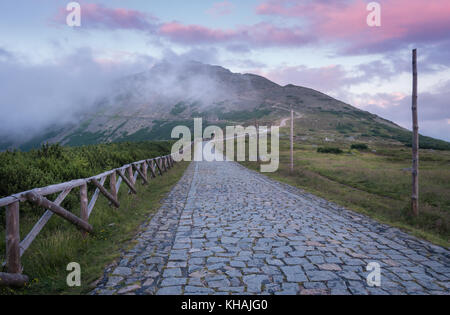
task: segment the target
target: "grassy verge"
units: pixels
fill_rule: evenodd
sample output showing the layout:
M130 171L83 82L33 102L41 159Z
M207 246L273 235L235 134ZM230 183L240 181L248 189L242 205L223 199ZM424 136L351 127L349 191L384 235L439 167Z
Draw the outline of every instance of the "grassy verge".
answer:
M445 247L450 247L450 181L450 171L448 167L450 160L450 151L441 151L421 150L420 177L420 217L411 217L410 200L411 174L404 169L410 167L410 152L406 147L380 143L371 145L370 150L363 151L351 150L349 143L336 143L332 145L342 148L343 154L326 154L317 152L318 145L296 143L294 156L295 162L295 171L291 174L289 170L289 144L287 140L280 138L280 167L277 172L264 174L274 179L300 188L352 210L365 214L381 222L400 228L409 233ZM258 162L241 162L248 168L259 171Z
M181 162L162 176L150 181L149 185L145 186L137 184L138 195L129 195L126 185L122 184L119 194L120 209L115 209L109 206L107 201L103 196L99 197L90 219L95 231L91 236L83 237L81 232L61 218L54 216L24 255L23 259L24 273L30 276L31 282L25 289L15 290L7 288L0 289L0 294L83 294L89 292L93 287L93 282L102 276L105 266L111 263L120 255L120 251L137 232L141 224L161 206L160 202L182 176L189 163ZM68 274L66 267L69 262L78 262L81 267L81 275L82 283L81 287L69 288L66 284L66 278ZM42 213L38 215L21 218L21 233L23 237ZM3 262L4 244L0 251L0 257ZM0 231L1 236L4 240L4 231ZM75 209L74 214L78 214Z

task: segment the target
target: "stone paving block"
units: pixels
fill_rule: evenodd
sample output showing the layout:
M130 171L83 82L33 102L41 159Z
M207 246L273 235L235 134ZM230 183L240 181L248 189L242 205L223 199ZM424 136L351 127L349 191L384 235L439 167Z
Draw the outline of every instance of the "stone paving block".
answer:
M184 285L187 283L187 279L186 278L182 278L168 277L169 278L164 278L161 284L162 287L167 286L171 286Z
M168 277L181 277L182 275L181 269L179 268L168 268L164 270L163 277L167 278Z
M295 266L283 266L285 267L281 267L282 272L284 273L288 282L301 282L308 281L308 279L303 271L301 267Z
M182 287L180 286L173 286L171 287L164 287L159 289L156 293L156 295L181 295L182 293Z
M189 285L185 287L185 294L192 295L204 295L213 294L215 291L212 289L204 287L198 286L193 286Z
M336 274L330 271L306 271L306 273L310 281L328 281L335 280L339 279L339 276Z
M132 269L127 267L118 267L114 270L113 275L126 276L130 276L132 273Z
M243 276L243 282L246 284L248 293L249 292L256 293L261 293L262 289L262 286L264 281L268 281L269 279L267 275L251 275L247 276Z

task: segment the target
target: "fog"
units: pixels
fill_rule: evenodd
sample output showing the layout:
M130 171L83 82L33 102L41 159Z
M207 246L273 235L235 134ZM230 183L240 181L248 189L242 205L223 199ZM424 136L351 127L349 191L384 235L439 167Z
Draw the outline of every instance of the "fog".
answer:
M138 104L147 103L156 110L164 110L164 108L155 108L153 107L172 106L177 102L182 101L196 101L205 109L218 100L222 100L228 97L230 92L225 83L221 81L221 77L218 73L227 73L227 71L218 67L213 68L209 67L204 67L201 63L180 59L178 60L164 60L158 63L149 71L131 77L127 77L118 81L117 90L125 94L131 94L132 98L128 101Z
M98 104L108 104L108 106L132 106L144 103L153 104L166 100L196 99L207 105L215 99L226 96L223 86L219 89L209 73L195 69L195 63L187 62L192 59L214 62L214 52L191 51L183 55L178 55L170 51L166 51L163 58L157 59L150 56L139 56L131 62L116 62L96 59L90 49L80 49L72 54L45 63L35 64L25 61L2 49L0 56L0 140L18 143L26 141L49 128L62 127L77 123L82 116L98 110ZM125 103L116 102L118 95L129 95Z
M3 141L24 141L53 125L62 126L76 122L82 113L93 109L94 104L111 92L111 83L124 75L138 71L140 62L131 64L104 64L95 60L89 49L80 49L71 55L43 64L31 64L18 58L12 57L10 53L7 58L0 59L0 135Z

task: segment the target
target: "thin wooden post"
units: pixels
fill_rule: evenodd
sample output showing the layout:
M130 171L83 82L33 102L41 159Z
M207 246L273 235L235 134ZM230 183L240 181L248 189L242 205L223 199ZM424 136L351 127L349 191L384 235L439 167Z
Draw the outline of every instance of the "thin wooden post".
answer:
M20 256L20 246L19 215L19 200L6 207L6 264L8 273L17 274L22 273L21 261Z
M163 158L165 171L167 172L169 168L168 165L168 157L166 156Z
M156 177L155 169L154 160L149 160L149 166L151 174L151 177L154 178Z
M259 125L257 121L255 121L256 133L256 146L257 156L257 160L258 164L260 162L259 147Z
M159 158L155 160L155 165L157 166L160 176L164 175L163 174L160 164L160 158Z
M143 167L142 172L146 181L148 181L148 165L146 161L144 161L142 165Z
M291 111L290 109L291 114L290 129L290 172L293 173L294 171L294 112L291 104Z
M417 98L418 100L417 92L418 88L417 59L417 51L415 48L413 51L413 58L412 62L413 70L413 79L412 112L413 128L412 151L412 211L414 216L419 216L419 207L418 203L419 195L419 180L418 176L419 170L418 171L419 157L419 134L417 106Z
M80 186L80 207L81 209L80 216L83 221L88 222L89 218L88 205L87 186L87 183L86 183Z
M111 194L116 201L118 200L117 189L116 184L117 186L117 182L116 173L115 170L110 176L110 188Z
M167 170L165 162L165 157L161 157L160 162L161 168L163 172L166 172Z
M133 170L132 165L130 165L127 170L128 172L128 177L130 181L134 186L135 184Z

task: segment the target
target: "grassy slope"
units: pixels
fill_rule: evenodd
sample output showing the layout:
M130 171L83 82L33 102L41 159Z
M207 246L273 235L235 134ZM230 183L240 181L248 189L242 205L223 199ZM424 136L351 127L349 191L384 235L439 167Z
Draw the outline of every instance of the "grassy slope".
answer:
M59 217L53 217L25 254L23 258L24 273L30 276L31 283L27 288L19 290L3 289L0 293L5 294L77 294L89 292L92 288L91 284L101 276L105 267L120 255L120 251L137 232L141 224L159 208L161 200L181 178L188 163L182 162L161 177L151 180L148 186L137 185L138 189L138 195L128 195L126 185L122 184L119 193L120 209L111 208L105 198L100 196L89 222L94 226L95 233L85 238L82 237L82 233ZM67 271L65 270L68 263L73 261L81 264L82 280L82 286L78 288L69 288L66 284ZM27 231L38 218L37 216L23 220L21 225L22 237L26 234L22 231ZM4 230L0 236L4 238ZM78 214L75 209L74 213Z
M403 169L411 167L411 158L410 149L404 146L384 141L372 141L369 145L371 150L365 151L349 150L351 142L346 142L338 137L332 144L323 142L324 134L314 138L313 133L309 133L309 138L304 141L299 139L306 134L305 130L296 126L297 133L295 148L295 171L293 175L288 172L289 158L289 144L287 138L287 130L283 128L284 135L280 140L280 167L277 172L265 174L270 177L298 187L353 210L366 214L379 221L399 227L417 236L424 238L442 246L449 247L450 233L450 177L450 151L420 150L420 204L421 214L417 219L410 216L410 198L411 174ZM345 152L339 155L317 153L317 145L340 147ZM259 169L257 163L251 162L241 163L252 169Z

